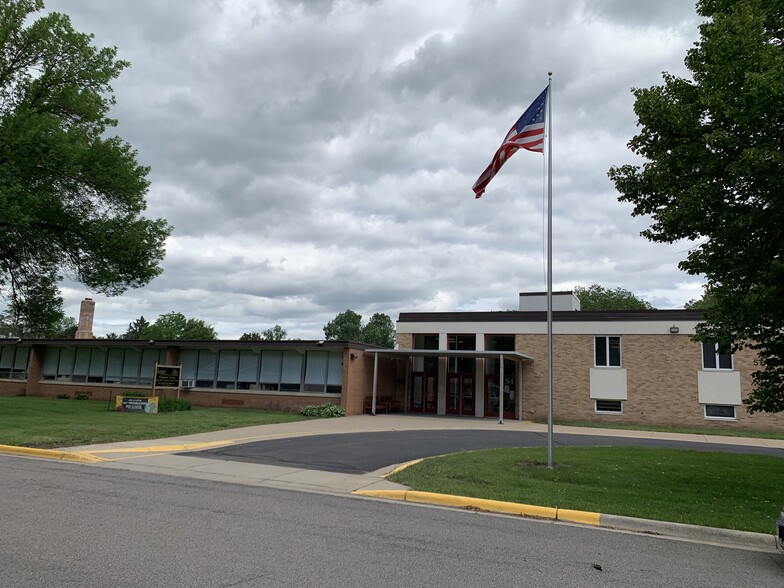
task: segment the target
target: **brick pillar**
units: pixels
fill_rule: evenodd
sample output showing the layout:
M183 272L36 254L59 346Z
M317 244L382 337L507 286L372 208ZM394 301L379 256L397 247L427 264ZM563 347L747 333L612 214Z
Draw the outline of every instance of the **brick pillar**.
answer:
M91 298L86 298L81 302L78 328L75 335L75 339L93 339L93 324L95 303Z

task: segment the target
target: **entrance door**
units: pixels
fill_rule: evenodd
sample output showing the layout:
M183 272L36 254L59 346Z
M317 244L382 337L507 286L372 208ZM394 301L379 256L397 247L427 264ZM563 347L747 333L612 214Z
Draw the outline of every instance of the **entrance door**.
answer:
M447 399L447 414L460 415L475 415L474 389L474 374L448 374Z
M485 378L485 416L490 417L499 417L500 378L499 374L487 374ZM503 403L504 419L513 419L516 417L515 410L515 380L514 373L510 374L505 373L504 380Z
M410 403L410 412L429 413L437 413L437 400L438 382L437 373L421 372L414 372L412 375L412 391Z

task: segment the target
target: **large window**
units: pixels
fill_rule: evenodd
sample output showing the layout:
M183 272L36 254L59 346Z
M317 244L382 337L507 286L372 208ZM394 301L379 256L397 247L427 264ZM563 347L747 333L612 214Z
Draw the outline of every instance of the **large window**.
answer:
M151 385L154 363L164 363L166 350L154 348L145 349L131 348L93 348L80 346L76 348L70 347L50 347L46 349L41 374L42 380L54 380L72 382Z
M476 336L472 334L470 335L448 335L448 350L473 351L476 349ZM450 357L448 363L448 373L475 373L475 359L472 357Z
M703 369L720 369L733 370L733 362L728 345L724 345L717 343L708 343L702 342Z
M413 338L413 348L424 350L438 350L439 346L439 335L435 334L416 334ZM413 358L413 371L417 372L438 373L438 357L433 356L421 357L421 356Z
M595 336L595 367L621 367L621 341L619 336Z
M27 379L27 369L30 347L21 347L14 345L5 345L0 348L0 379Z

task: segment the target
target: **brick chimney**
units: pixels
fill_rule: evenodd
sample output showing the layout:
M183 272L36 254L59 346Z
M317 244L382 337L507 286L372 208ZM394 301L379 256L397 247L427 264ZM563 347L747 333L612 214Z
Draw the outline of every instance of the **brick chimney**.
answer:
M81 302L78 328L75 335L75 339L93 339L93 334L92 330L93 325L95 302L90 298L86 298Z

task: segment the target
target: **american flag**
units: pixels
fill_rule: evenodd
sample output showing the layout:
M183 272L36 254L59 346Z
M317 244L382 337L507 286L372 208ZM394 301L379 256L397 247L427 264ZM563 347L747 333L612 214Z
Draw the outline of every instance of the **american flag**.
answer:
M512 127L506 136L489 165L474 184L473 189L476 198L480 198L488 184L504 164L518 149L522 149L542 153L544 142L545 110L548 89L546 89L539 95Z

